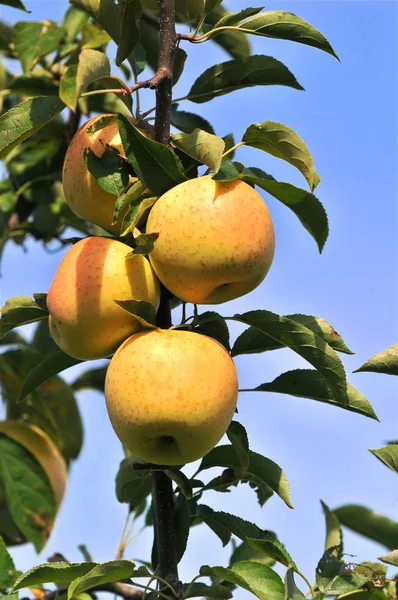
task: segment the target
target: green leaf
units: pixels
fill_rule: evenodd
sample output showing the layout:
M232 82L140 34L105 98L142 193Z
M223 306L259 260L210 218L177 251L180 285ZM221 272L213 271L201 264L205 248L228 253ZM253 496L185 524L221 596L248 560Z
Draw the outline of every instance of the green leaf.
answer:
M393 550L390 552L382 556L378 557L378 560L380 560L388 564L398 567L398 548L397 550Z
M12 557L9 553L2 537L0 535L0 590L6 590L7 588L11 588L16 579L17 573Z
M215 585L209 586L203 583L195 583L191 585L186 583L183 587L184 598L194 598L198 597L205 598L215 598L219 600L229 600L232 596L232 592L225 586L221 585ZM188 587L189 589L187 594Z
M112 0L72 0L72 4L81 8L84 10L107 31L114 41L118 44L120 37L120 33L119 12L115 2Z
M374 355L359 368L355 372L372 372L391 375L398 375L398 344L393 344L386 349L379 353Z
M100 158L89 148L84 149L84 158L86 167L91 174L95 178L102 189L111 194L118 196L125 190L129 182L129 174L126 162L116 153L106 150Z
M334 350L348 354L354 354L346 345L342 337L336 331L331 324L321 318L308 315L298 314L285 315L285 317L303 325L324 339ZM241 334L236 340L232 350L232 356L236 356L240 354L245 354L261 352L283 348L285 346L252 326Z
M121 32L116 57L116 65L118 66L132 53L140 38L140 33L139 22L142 12L142 8L140 0L118 0L119 15Z
M169 469L165 469L165 473L171 480L175 482L183 495L188 499L192 499L192 487L191 482L183 472Z
M115 76L111 75L109 76L105 76L100 78L95 81L91 91L99 90L102 88L111 90L118 89L123 90L123 93L117 96L113 94L109 94L114 97L118 102L122 102L126 106L128 110L129 115L132 111L132 105L133 107L132 97L127 84L121 79ZM115 115L107 115L109 120L116 121L118 115L114 114ZM94 130L98 122L96 122L91 126ZM104 119L107 117L103 117Z
M155 306L151 303L146 301L136 300L120 300L122 301L115 300L116 304L134 316L141 325L146 328L152 329L156 329L156 311Z
M229 330L225 320L221 315L213 311L207 311L198 316L198 324L195 331L213 338L220 343L229 351L230 347L229 340Z
M205 0L204 5L204 14L206 15L210 12L217 8L222 2L224 0Z
M393 550L397 547L398 535L398 523L390 518L364 506L358 505L345 505L334 509L334 511L341 524L347 527L355 532L379 543L387 547L388 549Z
M25 379L19 395L18 402L22 401L27 396L39 386L55 375L56 375L64 370L83 362L68 355L61 350L57 350L48 355L36 366L30 370Z
M133 465L136 461L136 457L130 457L122 460L116 478L116 496L119 502L129 504L132 511L143 502L151 492L152 487L151 480L149 473L134 470Z
M286 372L277 377L271 382L262 384L251 390L241 390L244 391L251 391L279 393L315 400L339 407L368 417L377 420L379 420L371 405L365 397L351 385L347 383L346 393L340 396L332 386L328 382L322 374L314 370L299 369Z
M171 149L164 145L149 139L145 136L123 116L119 116L118 121L119 130L125 154L130 163L132 164L139 179L154 193L160 195L176 185L186 180L186 178L180 169L176 156Z
M283 501L291 508L293 508L290 497L289 486L287 478L285 474L279 466L271 460L257 453L249 450L250 459L250 463L246 473L251 476L258 478L265 483L280 496ZM233 446L224 445L216 447L207 454L202 460L200 467L200 471L217 466L234 469L240 469L240 462Z
M148 234L141 234L134 238L134 243L135 245L133 249L131 254L138 255L148 255L153 251L155 243L160 234L156 233L150 233Z
M93 23L85 23L82 30L82 41L81 48L91 49L95 49L100 48L111 41L111 38L108 33L97 25Z
M325 550L328 550L332 548L339 548L340 558L343 550L343 540L342 533L339 520L334 512L330 510L328 506L321 500L321 505L325 516L326 528Z
M132 577L136 568L135 564L129 560L113 560L108 562L94 566L89 572L74 580L68 587L68 600L98 585L106 583L110 583Z
M247 433L243 425L236 421L232 421L229 426L227 432L226 432L229 440L234 448L237 457L240 463L240 467L245 473L249 468L250 464L249 443Z
M272 121L265 121L261 124L252 124L246 130L242 138L242 142L249 146L259 149L285 161L298 169L303 175L308 183L311 190L313 190L315 169L312 157L306 145L297 133L284 124Z
M240 59L250 56L251 51L249 39L247 35L237 29L221 30L215 37L210 39L215 43L220 46L229 54L234 58ZM217 22L224 16L230 14L221 4L206 15L203 31L206 32L210 31Z
M275 561L261 551L254 548L248 544L243 542L235 548L230 558L230 567L235 563L241 561L253 561L259 563L265 564L271 567L275 564Z
M198 505L196 508L196 517L199 517L200 522L204 522L217 536L221 541L223 546L225 546L230 542L231 538L231 533L229 529L215 518L214 520L212 517L214 511L210 508L205 505Z
M78 63L69 67L62 76L60 82L60 97L69 108L74 111L76 108L78 99L92 83L105 77L110 76L110 63L108 57L104 53L97 50L89 49L82 49L79 55Z
M361 573L357 569L351 570L339 557L340 552L338 548L328 548L318 563L316 570L316 582L319 589L325 596L348 593L359 589L371 579L371 573L369 569L363 569Z
M27 296L17 296L8 300L2 308L1 306L0 329L0 338L4 337L7 333L15 328L47 318L48 318L48 314L47 310L39 305L37 301Z
M257 310L234 316L232 319L255 327L259 331L268 335L278 342L291 349L315 367L328 381L341 399L347 395L347 386L344 368L337 354L324 339L303 325L293 320L265 310Z
M41 466L31 453L15 441L5 435L0 435L0 476L1 486L4 492L6 504L16 527L28 541L32 542L37 552L43 548L52 529L57 509L56 501L48 477Z
M220 168L222 157L226 143L219 137L196 128L191 134L174 134L172 137L173 143L182 151L199 162L209 167L216 174Z
M67 9L64 16L62 25L65 32L66 41L70 43L74 41L76 37L82 30L84 25L88 20L89 16L86 12L75 6L71 5Z
M129 232L133 231L147 211L154 205L158 198L157 196L143 197L143 199L141 195L139 201L132 201L123 219L121 230L121 236L126 236ZM127 200L127 191L125 200Z
M46 20L42 22L27 21L29 22L19 21L14 25L12 33L12 40L16 51L20 60L23 71L25 74L30 71L39 59L56 50L65 33L62 27L58 27L56 23L52 21Z
M299 590L295 583L294 576L294 569L288 569L285 576L284 580L285 596L284 595L285 600L298 600L306 596Z
M394 472L398 473L398 444L390 444L378 449L369 449L369 451Z
M186 52L182 48L177 48L175 56L174 64L173 79L173 86L178 82L183 72L186 60L188 56Z
M26 9L26 8L21 1L22 0L1 0L0 3L0 4L8 6L25 11L25 12L29 13L32 12Z
M178 129L186 133L192 133L196 129L200 129L206 131L211 134L214 134L214 130L211 124L206 120L202 117L193 113L178 110L178 103L174 103L176 104L172 104L171 111L171 124Z
M175 502L175 511L174 516L176 536L176 543L177 561L180 562L186 550L190 528L190 522L189 505L186 497L181 493L179 493Z
M305 228L315 240L321 253L327 239L329 230L326 211L320 201L312 194L302 189L287 183L275 181L273 178L260 169L253 167L249 168L245 168L240 178L245 182L254 184L258 186L292 210Z
M120 217L124 215L129 207L133 205L138 208L143 200L143 196L146 188L144 184L137 180L124 192L120 194L116 200L115 205L112 224L116 223Z
M257 14L262 11L264 7L258 7L256 8L246 8L242 10L237 13L232 13L224 15L214 26L213 28L216 29L220 27L230 26L238 24L239 22L248 17Z
M211 100L216 97L244 88L260 85L283 85L302 90L302 86L298 83L294 76L284 64L272 57L261 55L255 55L245 58L237 59L218 64L209 68L198 77L192 86L187 96L188 99L196 103L202 103Z
M222 160L221 168L217 174L213 176L213 179L217 181L223 181L224 183L236 180L241 178L244 168L243 164L238 162L232 162L229 156L224 156Z
M0 118L0 130L2 133L0 143L0 159L2 159L15 147L31 136L58 115L65 107L64 103L58 98L52 97L41 96L20 103L5 113Z
M204 575L214 576L239 586L253 594L261 600L284 600L284 588L282 580L276 572L266 565L259 563L247 561L242 561L234 564L231 569L220 567L201 567L200 573Z
M279 39L288 40L308 45L324 51L330 54L336 58L338 57L325 37L314 27L299 17L291 13L276 10L263 13L250 17L241 22L239 27L253 34Z
M97 563L89 562L79 563L57 562L52 562L38 565L22 574L15 583L13 587L13 592L27 587L33 587L45 583L51 583L55 581L60 582L69 582L88 573Z

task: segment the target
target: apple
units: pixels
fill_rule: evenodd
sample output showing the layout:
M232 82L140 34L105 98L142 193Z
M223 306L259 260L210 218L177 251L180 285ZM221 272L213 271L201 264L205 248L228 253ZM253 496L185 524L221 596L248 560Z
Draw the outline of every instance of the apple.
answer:
M108 412L113 428L122 443L131 453L148 462L165 465L180 465L200 459L216 445L227 430L235 410L238 394L238 381L234 362L223 346L210 337L190 331L174 329L163 330L159 329L133 335L117 350L108 367L105 384L105 395Z
M158 309L160 297L160 288L159 283L148 260L142 255L127 256L131 251L130 247L118 241L104 237L89 237L78 242L70 248L61 261L47 296L47 306L49 313L49 329L54 340L61 349L72 357L84 360L105 357L113 353L124 340L142 328L136 318L116 304L114 300L143 300L151 303Z
M176 296L184 301L199 304L216 304L228 301L248 293L257 287L265 277L273 260L275 245L274 229L269 211L261 196L250 186L243 181L219 182L208 176L189 180L171 189L161 196L150 212L146 229L147 233L160 233L150 257L150 261L160 281Z
M62 178L65 200L74 213L84 219L88 220L117 235L120 234L121 218L116 224L112 225L116 196L103 190L87 169L84 162L84 148L90 148L98 157L102 156L105 150L105 144L109 144L117 149L124 156L124 152L116 120L93 134L88 135L87 128L103 117L112 115L99 115L86 122L78 131L73 138L67 150L64 162Z

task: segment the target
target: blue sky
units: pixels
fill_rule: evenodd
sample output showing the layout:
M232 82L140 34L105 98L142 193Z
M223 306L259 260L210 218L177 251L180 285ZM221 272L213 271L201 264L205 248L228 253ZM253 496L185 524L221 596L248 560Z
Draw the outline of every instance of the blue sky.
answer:
M179 107L205 116L222 136L233 130L237 142L248 124L265 120L281 121L297 131L310 148L322 181L316 193L328 212L331 233L322 255L292 212L264 194L274 221L277 245L274 263L264 283L252 294L217 308L224 315L263 307L281 314L300 312L324 317L335 327L356 354L343 358L350 380L372 403L382 423L312 401L273 394L240 394L239 418L249 433L251 448L280 464L289 478L294 509L290 510L275 496L261 510L252 491L243 485L229 494L209 493L203 502L256 522L260 527L275 530L299 566L311 579L324 544L324 522L319 499L334 507L344 503L361 503L394 517L397 511L397 478L365 449L379 447L398 436L397 389L393 377L350 373L370 356L397 341L397 6L396 2L329 1L267 2L267 9L280 8L298 14L323 32L341 58L341 64L326 54L303 45L252 37L253 53L269 54L285 62L307 91L301 92L282 87L256 88L240 91L199 106L187 101ZM18 569L28 568L59 550L73 561L82 559L76 546L84 541L98 562L114 557L126 510L114 497L114 477L123 454L108 421L102 396L86 391L78 395L87 437L80 459L72 467L68 492L49 543L38 560L29 545L13 550ZM2 266L1 298L47 290L62 255L46 255L38 244L28 243L29 254L9 245L6 249ZM305 364L290 351L285 350L236 359L241 388L248 388L273 379L279 373ZM202 527L194 529L179 571L185 582L197 574L199 564L226 565L231 549L223 549L214 534ZM178 97L185 95L195 78L210 65L229 59L215 44L186 47L189 55L185 70L173 93ZM256 150L243 147L236 156L248 166L259 166L278 179L304 187L305 181L292 167ZM2 6L0 17L14 23L17 19L59 18L68 2L26 1L33 14L28 16ZM344 551L355 556L354 561L375 560L385 549L346 531ZM130 546L126 558L149 558L152 538L145 532ZM226 4L234 13L248 5L242 0L232 0ZM152 92L144 90L141 96L144 107L153 106ZM77 369L65 373L65 379L73 380ZM242 329L237 325L230 330L234 336Z

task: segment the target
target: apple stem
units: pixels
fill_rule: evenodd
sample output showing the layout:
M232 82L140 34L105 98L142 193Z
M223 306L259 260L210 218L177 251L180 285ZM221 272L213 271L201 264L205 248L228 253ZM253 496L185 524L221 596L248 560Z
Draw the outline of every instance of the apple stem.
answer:
M175 512L172 481L163 471L154 471L152 475L152 494L154 506L158 569L159 576L170 584L176 592L177 597L182 596L182 585L179 580L176 544ZM164 144L169 142L172 95L172 82L177 38L175 28L175 9L174 0L159 0L159 22L160 48L157 73L161 75L156 87L156 112L154 134L154 140ZM170 302L167 290L162 285L160 303L156 322L159 327L167 329L172 326Z

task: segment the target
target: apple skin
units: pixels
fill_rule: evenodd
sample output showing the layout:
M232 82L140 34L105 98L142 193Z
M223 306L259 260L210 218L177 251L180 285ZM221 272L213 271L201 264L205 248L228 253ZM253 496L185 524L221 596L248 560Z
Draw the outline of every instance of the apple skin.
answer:
M234 362L224 347L212 338L194 332L174 329L164 330L159 329L136 334L131 337L117 350L108 367L105 384L105 395L108 412L113 428L123 444L131 453L148 462L165 465L180 465L200 459L216 445L225 433L234 414L238 396L238 380Z
M265 277L271 265L274 256L275 242L273 223L268 209L260 195L249 185L241 181L225 183L216 181L208 175L178 185L162 195L150 212L146 229L147 233L159 233L150 261L160 281L176 296L184 301L199 304L216 304L228 301L249 293L259 285Z
M150 302L158 309L160 297L160 285L149 262L144 256L136 255L126 258L132 249L125 244L105 237L90 237L80 241L70 248L61 261L47 296L47 306L49 313L49 329L54 340L61 349L72 357L83 360L101 358L113 353L122 342L142 327L134 317L115 303L114 300L142 300Z
M88 220L117 235L120 234L121 218L116 224L112 225L116 196L107 192L100 187L96 180L86 168L84 161L84 148L90 148L99 158L104 154L106 143L118 149L123 156L124 152L116 121L91 135L87 135L87 128L101 118L108 115L99 115L89 120L77 131L68 148L65 157L62 178L65 199L72 211L80 217Z

